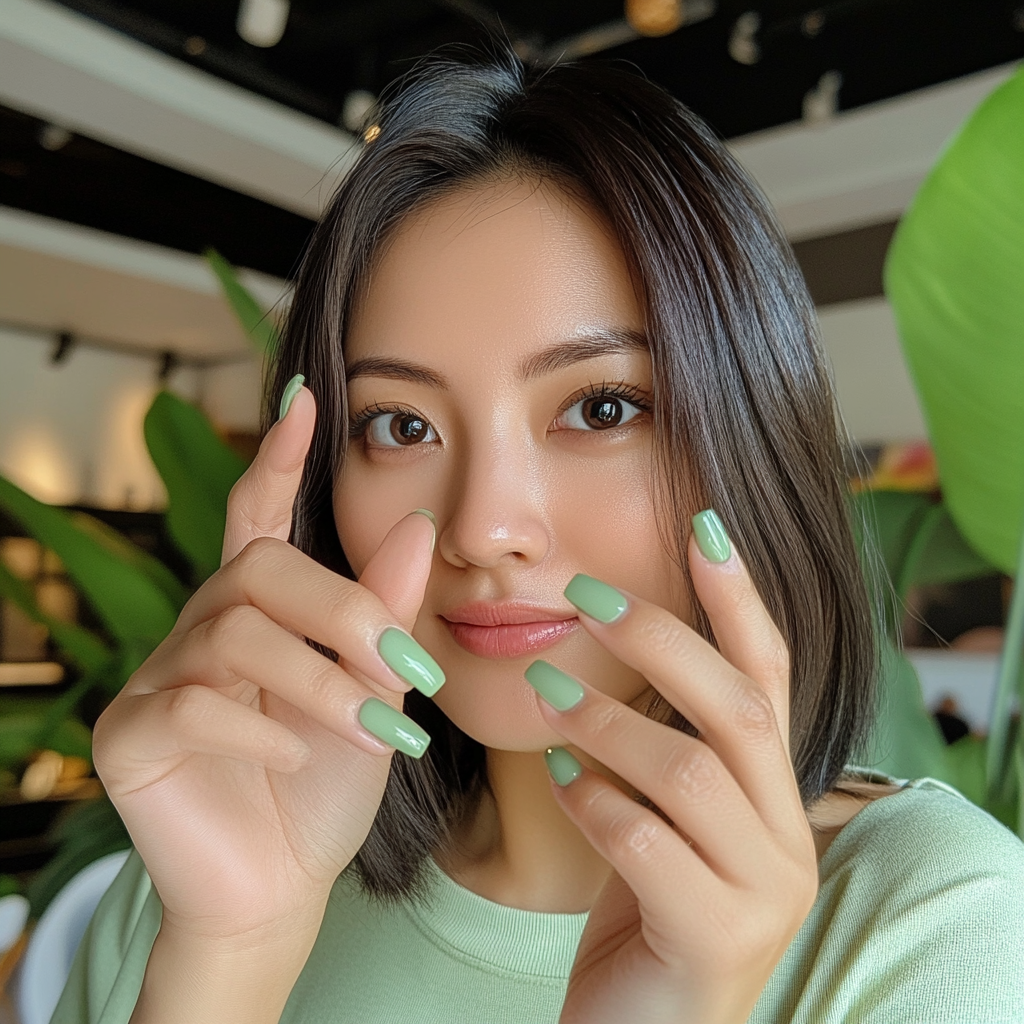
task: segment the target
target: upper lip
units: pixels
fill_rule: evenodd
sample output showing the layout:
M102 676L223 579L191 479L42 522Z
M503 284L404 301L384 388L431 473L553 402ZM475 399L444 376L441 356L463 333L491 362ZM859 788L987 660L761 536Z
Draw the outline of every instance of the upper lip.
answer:
M521 602L487 602L479 601L464 604L445 612L441 617L449 621L491 627L509 624L518 624L534 622L564 621L576 617L576 609L553 609Z

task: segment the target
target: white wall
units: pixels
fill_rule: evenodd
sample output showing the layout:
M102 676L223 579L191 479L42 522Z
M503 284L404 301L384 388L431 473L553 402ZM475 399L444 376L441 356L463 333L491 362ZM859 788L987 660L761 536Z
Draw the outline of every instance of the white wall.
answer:
M157 389L155 361L84 348L72 352L67 360L55 366L50 361L51 346L35 335L0 329L0 471L37 498L54 503L87 503L102 507L147 510L163 507L167 495L145 449L141 422ZM183 397L194 401L198 391L197 372L191 368L174 372L168 385Z
M924 439L927 435L920 405L907 370L890 306L884 296L825 306L818 310L824 346L833 368L841 413L853 439L863 445Z

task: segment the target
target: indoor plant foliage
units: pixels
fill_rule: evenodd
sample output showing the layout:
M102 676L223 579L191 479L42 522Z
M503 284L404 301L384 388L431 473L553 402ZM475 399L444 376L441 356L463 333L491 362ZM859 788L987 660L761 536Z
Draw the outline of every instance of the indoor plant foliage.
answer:
M1024 737L1011 735L1009 710L1012 694L1023 695L1022 652L1024 645L1024 449L1024 133L1024 67L1020 69L979 106L945 150L900 223L888 255L885 273L886 292L892 302L908 365L922 403L950 517L973 548L1003 572L1015 577L996 699L985 757L985 782L989 799L1008 789L1008 775L1015 775L1019 801L1024 801ZM1019 828L1024 828L1024 814L1018 809Z

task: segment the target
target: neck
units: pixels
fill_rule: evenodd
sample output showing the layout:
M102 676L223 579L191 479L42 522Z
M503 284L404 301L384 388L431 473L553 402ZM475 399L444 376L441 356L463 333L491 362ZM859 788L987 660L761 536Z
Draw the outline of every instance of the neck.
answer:
M494 902L519 909L556 913L574 913L588 911L612 870L554 801L542 753L515 752L487 749L487 772L489 787L449 851L437 857L444 870L461 885Z

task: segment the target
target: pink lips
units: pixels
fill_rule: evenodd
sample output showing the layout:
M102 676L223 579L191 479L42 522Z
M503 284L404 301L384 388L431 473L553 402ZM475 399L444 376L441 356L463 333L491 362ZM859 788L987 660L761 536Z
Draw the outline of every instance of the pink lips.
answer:
M457 643L470 653L482 657L497 659L519 657L548 648L580 626L576 614L568 615L563 610L549 609L517 603L491 604L477 601L451 610L441 617Z

